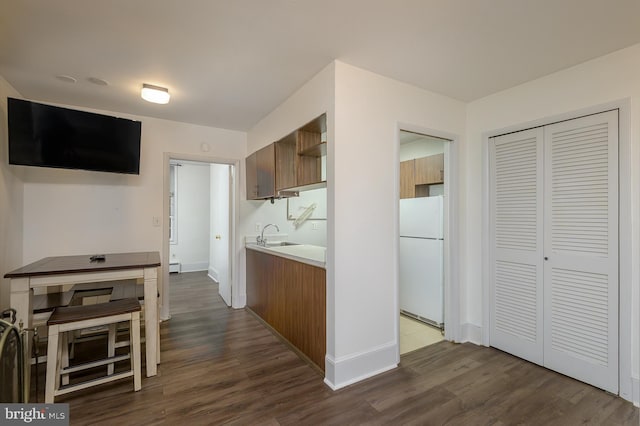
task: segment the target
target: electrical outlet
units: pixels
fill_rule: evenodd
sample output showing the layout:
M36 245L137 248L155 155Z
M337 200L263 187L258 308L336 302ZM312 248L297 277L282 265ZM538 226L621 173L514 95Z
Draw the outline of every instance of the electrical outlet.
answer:
M318 230L319 228L319 226L317 222L312 222L312 230Z
M154 216L152 220L152 225L155 227L159 227L161 225L160 218L161 217Z
M255 226L254 231L256 232L260 232L262 227L261 223L255 223Z

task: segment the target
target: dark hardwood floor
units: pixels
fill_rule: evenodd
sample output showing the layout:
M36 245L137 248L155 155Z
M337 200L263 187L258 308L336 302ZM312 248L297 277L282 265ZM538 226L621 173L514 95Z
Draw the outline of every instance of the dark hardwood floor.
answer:
M315 370L302 361L248 312L227 308L217 294L217 286L202 273L171 275L172 319L161 326L162 358L158 376L143 379L141 391L134 393L129 379L61 397L56 401L70 403L71 424L140 425L146 424L189 425L231 424L238 425L347 425L351 424L482 425L639 425L638 409L618 397L493 349L467 344L438 343L403 356L399 368L335 392L329 389Z

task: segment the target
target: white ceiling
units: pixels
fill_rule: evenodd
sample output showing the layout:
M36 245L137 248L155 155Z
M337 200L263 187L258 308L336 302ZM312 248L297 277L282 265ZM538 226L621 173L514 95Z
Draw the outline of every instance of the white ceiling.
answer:
M218 0L111 0L105 1L69 0L0 0L0 74L27 99L81 106L239 130L249 129L331 61L338 60L466 102L640 42L640 0ZM141 100L138 93L143 82L168 87L173 97L168 106L153 105ZM69 75L79 80L74 85L55 79L55 75ZM86 80L91 76L109 81L109 86L98 86Z

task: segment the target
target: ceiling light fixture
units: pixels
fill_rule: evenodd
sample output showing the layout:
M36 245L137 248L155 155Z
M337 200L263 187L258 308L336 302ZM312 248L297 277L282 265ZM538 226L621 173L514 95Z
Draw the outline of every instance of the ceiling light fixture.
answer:
M151 85L145 83L142 88L141 97L145 100L149 102L160 104L167 104L170 99L170 95L168 89L163 87Z

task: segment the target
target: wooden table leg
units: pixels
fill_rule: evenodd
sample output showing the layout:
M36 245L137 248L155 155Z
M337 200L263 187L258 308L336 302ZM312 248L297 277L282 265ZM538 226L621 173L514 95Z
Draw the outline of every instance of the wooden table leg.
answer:
M144 268L144 290L145 312L145 335L146 363L147 377L155 376L157 373L157 351L159 350L158 329L157 291L157 268Z
M33 323L32 298L33 290L30 289L30 285L29 278L13 278L11 281L10 307L16 310L16 321L15 325L19 326L22 321L22 328L31 328ZM30 333L25 336L26 341L24 359L24 379L25 403L29 401L30 390L31 364L31 344Z

